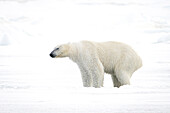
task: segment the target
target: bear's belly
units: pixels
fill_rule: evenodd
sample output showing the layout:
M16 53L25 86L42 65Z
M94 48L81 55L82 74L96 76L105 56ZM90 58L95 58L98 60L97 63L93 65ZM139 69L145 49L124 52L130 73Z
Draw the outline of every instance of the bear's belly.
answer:
M112 74L114 73L114 70L112 69L107 69L109 68L106 69L105 67L104 71L105 73Z
M104 68L104 72L109 74L113 74L114 72L114 67L113 63L109 62L111 63L107 64L102 63Z

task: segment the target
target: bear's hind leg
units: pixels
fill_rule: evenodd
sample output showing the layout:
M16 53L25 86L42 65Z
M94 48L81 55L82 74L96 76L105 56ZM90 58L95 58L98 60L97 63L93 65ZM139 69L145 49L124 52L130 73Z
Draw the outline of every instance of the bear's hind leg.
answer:
M113 85L114 87L118 87L118 89L121 85L121 84L118 80L116 76L117 75L112 74L111 77L112 77Z
M118 80L121 84L121 86L124 85L130 85L130 77L132 76L128 76L130 75L126 72L119 72L115 74L117 75L116 76Z

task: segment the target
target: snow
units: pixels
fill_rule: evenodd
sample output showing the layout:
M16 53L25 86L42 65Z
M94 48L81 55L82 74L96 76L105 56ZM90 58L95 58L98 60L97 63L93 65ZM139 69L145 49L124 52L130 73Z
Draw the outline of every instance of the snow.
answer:
M166 0L111 0L69 0L71 1L63 0L1 0L0 3L0 98L0 113L145 113L166 113L170 112L169 108L170 104L170 42L170 1ZM136 72L134 74L131 79L131 85L118 88L112 87L112 83L110 75L105 75L104 88L86 88L82 87L81 76L77 65L67 58L61 59L50 59L49 54L57 44L78 41L80 40L105 41L111 40L124 42L132 46L143 59L143 67Z

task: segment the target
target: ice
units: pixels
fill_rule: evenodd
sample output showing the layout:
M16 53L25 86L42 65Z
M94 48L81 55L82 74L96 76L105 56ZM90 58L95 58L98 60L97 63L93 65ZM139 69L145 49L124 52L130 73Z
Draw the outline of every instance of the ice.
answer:
M69 0L71 1L63 0L0 0L0 113L166 113L170 112L169 105L170 107L170 43L170 2L167 0L111 0ZM132 46L142 58L143 62L143 67L136 72L134 74L131 79L131 85L118 88L112 87L112 83L110 75L105 74L104 87L102 88L86 88L82 87L81 75L76 64L71 61L67 58L61 59L53 59L49 57L49 54L56 45L80 40L103 41L119 41L124 42Z

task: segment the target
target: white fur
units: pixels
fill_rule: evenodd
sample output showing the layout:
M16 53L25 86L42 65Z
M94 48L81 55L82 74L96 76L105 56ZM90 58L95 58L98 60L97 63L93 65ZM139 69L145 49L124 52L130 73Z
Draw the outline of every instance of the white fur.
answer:
M75 62L79 66L81 73L84 87L90 87L92 86L97 88L103 86L104 74L104 72L110 74L111 74L114 86L115 87L121 87L119 86L130 84L130 79L132 75L136 70L142 66L142 62L141 59L131 47L125 44L118 42L105 42L101 43L86 41L80 41L82 42L60 45L61 49L58 50L58 53L63 53L55 56L58 57L68 57Z

